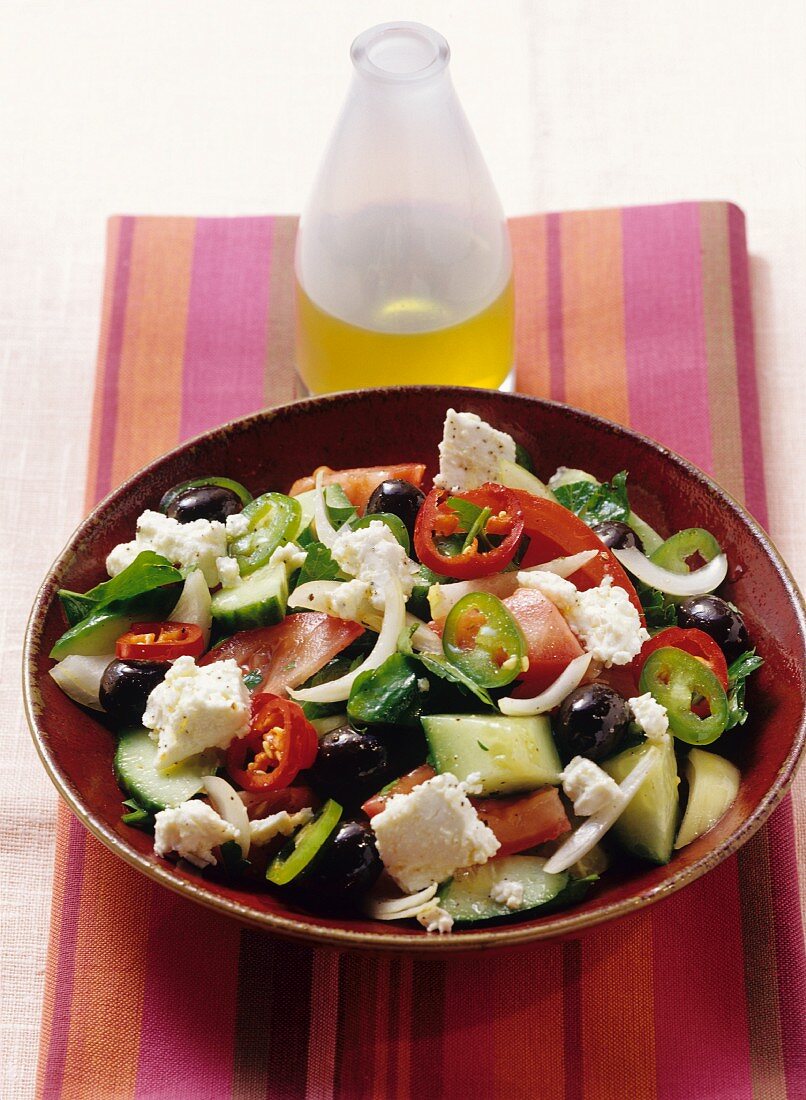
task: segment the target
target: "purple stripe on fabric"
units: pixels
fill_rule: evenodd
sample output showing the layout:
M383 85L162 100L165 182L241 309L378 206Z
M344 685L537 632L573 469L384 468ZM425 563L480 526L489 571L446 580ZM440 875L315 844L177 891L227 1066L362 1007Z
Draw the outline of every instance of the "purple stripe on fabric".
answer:
M152 894L143 1000L141 1039L135 1091L136 1100L161 1100L166 1097L217 1100L232 1093L240 926L162 888L154 887Z
M744 971L737 861L734 857L652 909L655 1060L659 1095L664 1100L692 1100L695 1096L713 1100L752 1100L751 1064Z
M768 525L759 401L757 386L752 305L750 286L749 259L747 251L744 213L731 203L728 207L728 223L733 314L742 439L743 465L746 505L763 526Z
M548 343L551 399L561 401L565 400L565 375L562 274L561 235L561 214L548 214L546 220L548 271L548 322L549 326Z
M269 293L273 217L197 219L185 345L181 426L182 439L192 436L228 420L255 411L264 405L263 387L268 327Z
M582 951L580 941L571 941L564 944L562 960L564 996L563 1005L564 1058L565 1080L564 1100L584 1100L584 1085L582 1051L583 1036L582 1031Z
M103 391L99 447L94 496L97 502L112 489L112 473L117 422L119 378L124 335L128 293L128 283L133 239L136 217L121 217L120 224L117 259L106 355L103 377Z
M67 866L59 933L59 947L52 1012L50 1043L42 1088L42 1100L57 1100L61 1095L69 1034L74 983L78 929L84 871L87 834L75 816L69 819L66 861Z
M712 458L704 313L703 309L699 205L693 202L663 206L630 208L622 211L624 303L630 426L653 437L708 471L712 466Z

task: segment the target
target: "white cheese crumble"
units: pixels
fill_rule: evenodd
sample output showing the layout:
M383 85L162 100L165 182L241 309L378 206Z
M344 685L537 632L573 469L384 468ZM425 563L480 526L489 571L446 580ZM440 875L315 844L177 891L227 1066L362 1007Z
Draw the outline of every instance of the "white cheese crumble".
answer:
M367 613L370 602L371 589L368 583L358 578L342 583L325 597L324 609L327 614L345 620L359 622Z
M220 583L224 589L231 589L238 586L241 581L240 573L238 563L234 558L228 557L221 557L216 560L216 565L218 572Z
M522 587L537 590L548 599L564 614L576 608L578 601L578 592L575 585L570 581L551 571L536 570L532 571L520 571L517 575L517 582Z
M615 780L600 768L597 764L585 757L577 756L570 761L561 775L564 792L573 803L575 815L587 817L622 798L621 791Z
M249 526L249 520L241 513L235 513L226 517L225 526L228 539L233 540L247 533Z
M291 541L285 544L277 547L272 553L268 561L269 565L281 564L285 565L289 574L302 567L307 557L307 552Z
M267 844L278 835L289 836L299 827L311 820L313 816L313 810L309 808L305 808L291 815L286 811L281 811L264 818L250 821L250 831L251 843L257 846L262 846Z
M393 578L400 582L406 599L411 596L417 571L417 567L386 525L380 521L371 521L368 526L357 530L343 529L337 534L331 549L332 556L343 572L364 582L370 586L370 603L378 610L384 610L384 590Z
M238 832L235 826L226 821L208 804L196 798L182 803L178 806L159 811L155 816L154 850L157 855L164 856L173 851L198 867L217 864L212 848L231 840L237 840Z
M380 856L389 874L404 892L411 893L448 878L458 869L486 862L501 846L493 833L481 820L466 796L465 786L449 773L443 773L417 786L409 793L395 795L389 799L384 810L371 819Z
M495 902L504 905L511 910L516 910L522 907L524 902L524 888L523 883L504 878L493 884L489 897Z
M152 738L158 741L157 767L162 770L211 748L225 749L232 740L245 735L249 728L250 694L244 684L241 670L235 660L217 661L205 666L197 666L192 657L182 656L175 661L163 681L149 695L142 724L151 731Z
M502 459L514 463L516 458L516 445L511 436L493 427L474 413L464 412L457 413L454 409L448 409L444 423L443 439L439 446L440 470L434 481L435 487L461 492L472 490L487 482L498 482L500 478L500 466Z
M642 728L648 740L655 743L662 744L668 739L668 729L669 725L667 712L665 707L654 699L651 693L647 692L643 695L629 699L628 704L636 721Z
M147 510L142 513L137 522L135 540L120 544L109 553L106 562L107 571L113 578L134 561L138 554L145 550L151 550L161 555L178 568L185 570L200 568L209 587L215 587L219 582L217 559L226 556L226 533L224 523L199 519L184 524L159 512Z
M451 932L454 922L450 914L435 902L428 902L416 915L417 921L430 933L446 934Z

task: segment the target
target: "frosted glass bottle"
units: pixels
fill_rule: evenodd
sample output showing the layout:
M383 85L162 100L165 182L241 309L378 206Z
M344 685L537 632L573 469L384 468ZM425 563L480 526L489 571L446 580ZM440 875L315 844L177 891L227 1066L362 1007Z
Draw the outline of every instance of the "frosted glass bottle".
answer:
M379 25L361 34L352 45L351 55L355 71L349 93L301 219L295 255L298 371L308 391L315 393L386 384L451 383L493 388L501 386L513 368L513 297L511 249L503 211L488 170L453 87L448 69L449 47L443 36L420 24L403 22Z

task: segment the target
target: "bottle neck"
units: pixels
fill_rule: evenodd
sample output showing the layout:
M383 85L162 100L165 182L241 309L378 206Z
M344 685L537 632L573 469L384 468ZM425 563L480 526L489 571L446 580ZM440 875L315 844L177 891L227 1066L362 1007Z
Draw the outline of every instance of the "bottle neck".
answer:
M357 75L371 84L389 87L409 87L430 83L446 72L450 56L449 46L444 37L425 25L411 22L384 23L370 28L355 39L351 49L351 56Z

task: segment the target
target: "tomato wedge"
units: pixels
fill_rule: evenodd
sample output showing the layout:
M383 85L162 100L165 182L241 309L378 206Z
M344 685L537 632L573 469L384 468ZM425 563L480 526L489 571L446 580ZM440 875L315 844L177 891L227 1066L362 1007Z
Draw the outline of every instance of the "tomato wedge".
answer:
M714 674L720 682L723 690L728 691L728 670L725 656L718 644L707 633L695 628L670 627L663 630L645 642L639 654L635 659L636 673L640 672L648 657L658 649L669 647L680 649L704 663Z
M409 793L417 786L436 776L436 771L431 765L423 764L389 784L379 792L363 803L361 809L370 818L383 811L389 799L395 795Z
M115 648L116 656L121 659L164 662L174 660L181 656L198 657L204 652L205 644L199 625L176 622L159 622L157 623L136 623L124 634L117 639Z
M526 642L529 665L526 671L518 674L518 679L529 685L529 690L524 694L528 697L544 690L563 672L570 662L582 654L582 647L560 612L550 600L537 590L520 588L502 601L518 625Z
M303 683L364 632L359 624L333 618L318 611L289 614L280 624L236 633L209 652L198 663L206 665L217 660L234 659L244 671L259 670L263 678L256 691L280 694Z
M495 834L501 845L496 855L501 856L515 854L556 838L569 830L571 826L556 787L547 787L530 794L503 798L471 799L479 816Z
M437 488L428 494L417 515L414 532L414 543L420 562L436 573L461 580L468 580L497 574L514 559L524 529L524 519L519 503L512 491L498 484L488 483L473 491L452 494ZM487 520L484 525L480 516L477 521L481 529L476 533L475 526L467 533L471 544L454 556L442 553L434 538L450 533L457 515L448 502L451 495L476 506ZM485 533L501 537L500 543L482 552L479 544L482 528Z
M531 540L521 566L527 568L558 557L571 555L590 549L599 551L597 556L575 573L571 579L580 590L598 586L605 575L612 577L613 583L623 588L638 612L643 626L645 622L643 609L635 589L623 568L613 554L581 519L562 506L552 501L536 497L525 490L511 490L517 499L524 515L525 531Z
M418 463L403 463L390 465L334 470L326 466L320 467L311 475L298 479L294 483L289 491L289 496L294 497L315 487L315 478L320 468L324 472L323 485L339 484L354 507L363 512L372 493L383 481L390 479L402 479L420 488L425 472L425 465Z
M253 696L250 729L247 735L232 742L227 750L226 767L231 778L245 790L253 792L267 792L288 787L300 771L313 765L318 749L318 740L315 729L306 718L300 706L293 701L266 693Z

